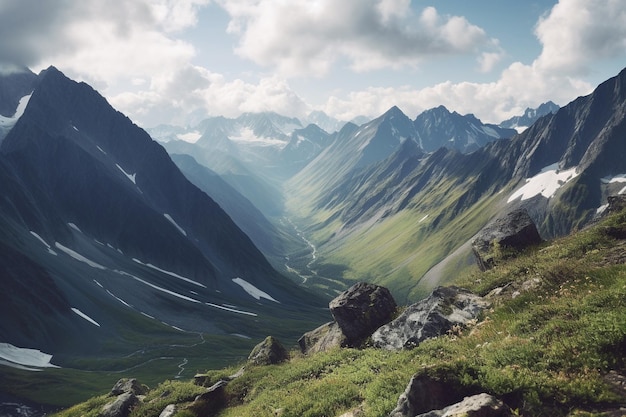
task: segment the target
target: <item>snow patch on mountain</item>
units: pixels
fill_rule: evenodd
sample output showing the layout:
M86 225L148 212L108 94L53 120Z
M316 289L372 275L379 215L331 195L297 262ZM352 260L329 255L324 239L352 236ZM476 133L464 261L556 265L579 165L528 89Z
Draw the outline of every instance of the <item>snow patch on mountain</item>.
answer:
M175 292L156 285L142 279L136 276L123 271L117 270L113 270L118 274L129 277L154 289L181 299L187 301L195 303L200 303L200 301Z
M28 95L24 96L20 99L14 115L10 117L7 117L0 115L0 127L5 128L9 128L15 125L15 124L23 114L32 94Z
M262 298L278 303L280 303L265 292L259 289L252 284L248 282L241 278L238 277L231 280L239 285L251 296L257 300L259 300Z
M187 234L185 230L176 223L176 222L169 214L165 213L164 212L164 217L174 225L180 232L182 234L185 236L187 236Z
M136 173L130 174L125 171L119 164L116 164L117 168L132 182L136 185Z
M195 143L200 139L202 135L200 132L196 131L190 131L192 132L188 132L175 135L177 136L175 137L179 139L189 143Z
M8 343L0 343L0 364L9 366L20 369L34 371L41 371L36 368L59 368L59 367L51 363L52 355L39 351L41 350L26 348L21 348Z
M106 270L107 268L85 257L71 249L66 247L59 243L55 241L55 247L59 249L63 252L75 259L90 266L91 267L97 269Z
M182 276L170 271L165 270L158 267L152 264L148 263L148 264L144 263L138 259L133 257L133 261L137 263L148 267L173 277L190 283L200 287L207 288L206 286L198 282Z
M71 308L72 311L79 316L85 320L98 327L100 327L100 324L90 317L78 309L76 308Z
M40 236L35 232L34 231L30 231L30 233L42 243L47 248L48 252L54 255L58 255L57 254L54 250L52 250L50 245Z
M538 174L531 178L526 179L526 184L512 194L507 201L508 204L520 197L522 201L529 199L540 194L546 198L550 198L555 194L558 189L577 176L576 167L566 170L559 171L557 163L544 167Z
M258 316L256 313L240 310L234 308L228 307L225 306L207 302L206 305L219 309L239 314L251 316L255 317Z

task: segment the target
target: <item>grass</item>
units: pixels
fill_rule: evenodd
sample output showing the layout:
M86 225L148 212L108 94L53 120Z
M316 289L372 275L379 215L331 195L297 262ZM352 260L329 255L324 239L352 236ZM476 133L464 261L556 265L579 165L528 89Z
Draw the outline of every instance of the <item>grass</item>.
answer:
M626 268L623 259L626 249L626 241L613 239L604 232L607 226L625 227L626 212L611 217L600 225L544 245L516 258L498 262L493 270L468 274L457 282L482 295L491 294L492 307L480 320L468 327L425 342L412 350L392 352L370 348L358 349L339 349L306 357L293 352L291 360L284 364L268 366L246 366L246 372L226 386L227 407L217 414L221 417L272 416L335 416L359 407L367 417L388 416L413 374L433 375L469 393L488 392L504 400L520 416L602 416L604 412L617 409L626 402L605 379L609 371L626 372ZM183 408L198 388L190 381L168 381L150 394L150 398L158 398L166 385L182 403L182 413L191 416L191 410ZM60 416L88 415L101 406L103 400L96 398L64 413ZM133 412L133 416L158 416L166 402L141 404ZM209 371L211 381L236 372L240 365L218 371Z

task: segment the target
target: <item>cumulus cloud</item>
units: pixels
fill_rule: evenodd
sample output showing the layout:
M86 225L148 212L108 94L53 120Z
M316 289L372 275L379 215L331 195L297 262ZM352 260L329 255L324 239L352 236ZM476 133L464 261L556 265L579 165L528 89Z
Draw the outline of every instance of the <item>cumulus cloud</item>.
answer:
M380 115L394 105L400 107L409 117L413 118L423 111L444 104L448 109L462 114L473 113L485 122L496 123L523 112L526 107L535 107L541 103L550 100L563 104L567 103L577 96L590 93L592 86L574 78L551 75L538 71L536 67L515 63L505 70L497 81L490 83L479 83L467 82L453 83L448 81L420 89L415 89L408 86L397 88L369 88L365 90L351 93L344 97L333 96L322 106L322 110L345 120L349 120L359 115L374 117Z
M409 86L400 88L372 88L350 93L343 97L333 96L322 107L325 112L349 119L360 114L376 116L396 104L412 117L427 109L441 104L462 114L473 112L484 121L496 123L523 112L526 107L535 107L549 99L564 105L579 96L590 93L594 86L580 78L590 72L593 64L602 59L619 59L626 56L626 10L623 6L623 0L560 0L536 25L535 33L542 46L542 53L530 64L515 62L509 65L494 82L486 83L463 82L457 83L445 82L422 89L414 89ZM495 52L485 52L479 57L478 62L481 70L488 71L505 55L495 43ZM427 20L433 17L423 15L423 19Z
M17 65L25 65L38 70L52 64L65 71L69 75L89 82L99 89L105 89L108 84L128 80L148 79L154 74L174 71L178 66L189 61L196 52L192 45L170 35L197 23L197 9L211 0L112 0L105 2L97 0L51 0L43 2L36 0L3 0L0 4L0 60Z
M535 33L543 46L543 51L535 63L547 71L560 71L568 74L579 75L588 73L596 60L608 58L622 57L626 56L626 10L623 0L561 0L547 15L541 18L536 27Z
M149 88L138 92L125 92L108 98L115 107L130 114L141 124L147 127L154 126L164 121L181 125L188 125L196 114L206 115L222 115L228 117L236 117L244 112L255 112L274 111L288 116L304 117L310 110L309 106L293 91L285 80L275 76L262 78L253 83L237 79L229 81L222 75L211 72L201 67L188 65L168 75L154 78Z
M228 31L240 37L236 53L261 65L274 68L284 75L325 75L336 62L346 59L353 70L362 71L384 68L395 68L416 66L424 59L438 55L455 54L472 52L489 44L489 40L483 30L459 16L441 16L434 7L426 7L419 16L414 14L408 0L344 0L340 2L329 0L319 0L307 2L290 2L279 0L220 0L220 4L232 16Z

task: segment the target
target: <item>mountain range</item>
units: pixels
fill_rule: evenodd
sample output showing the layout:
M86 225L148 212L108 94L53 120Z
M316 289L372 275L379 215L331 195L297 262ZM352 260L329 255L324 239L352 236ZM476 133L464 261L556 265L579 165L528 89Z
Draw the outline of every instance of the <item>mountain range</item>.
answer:
M161 342L153 334L162 334L168 345L198 339L198 334L220 335L243 341L263 336L279 316L288 330L319 321L322 301L277 272L247 236L213 199L187 179L161 146L152 140L149 135L112 107L87 84L73 82L53 67L28 77L35 86L23 110L0 145L0 182L4 194L0 204L2 283L0 341L22 348L35 348L53 355L55 365L79 367L76 361L127 355L146 346L156 349ZM13 100L25 90L12 91ZM152 359L137 357L138 364ZM6 360L6 352L0 348L0 356Z
M210 117L191 127L161 126L145 131L115 109L89 85L70 80L53 66L37 75L27 71L0 77L0 266L4 290L0 297L0 359L15 367L23 366L8 353L27 347L51 354L55 365L82 370L120 371L168 356L176 358L163 373L192 361L199 366L212 354L216 362L237 359L235 355L269 333L294 342L301 332L326 320L325 302L356 280L386 285L400 303L420 299L438 285L454 282L459 273L472 267L470 240L489 220L521 207L528 211L545 239L566 234L590 223L605 209L608 195L626 193L626 70L598 86L595 91L560 108L551 102L497 125L483 123L472 114L461 115L442 106L428 110L411 119L396 106L369 122L335 123L323 114L313 114L324 127L273 113L246 113L237 118ZM0 379L3 390L16 381Z

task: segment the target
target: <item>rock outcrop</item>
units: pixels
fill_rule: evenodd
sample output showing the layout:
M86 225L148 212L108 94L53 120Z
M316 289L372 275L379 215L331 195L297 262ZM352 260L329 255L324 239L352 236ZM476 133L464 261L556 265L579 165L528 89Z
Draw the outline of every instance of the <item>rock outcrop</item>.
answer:
M145 395L148 391L147 387L141 384L134 378L122 378L116 382L111 391L109 395L112 396L117 396L126 393L131 393L137 396L140 395Z
M505 417L511 415L510 409L500 400L486 393L475 394L476 387L465 387L458 384L451 384L449 376L443 374L437 375L417 374L412 377L403 394L399 397L396 408L390 413L389 417Z
M248 361L256 365L269 365L281 363L289 358L289 353L277 339L269 335L265 340L255 346L248 357Z
M194 402L190 405L189 409L193 411L196 415L209 416L215 415L223 408L226 403L226 397L224 389L229 382L222 380L208 388L206 392L199 395L195 398Z
M302 353L306 354L310 354L327 351L334 348L347 346L347 339L336 322L333 321L325 324L315 329L304 334L298 341Z
M134 394L130 392L126 392L117 396L116 399L106 404L99 413L99 417L126 417L129 415L132 408L134 406L138 403L138 398Z
M626 195L620 195L608 196L607 201L608 205L607 210L608 213L612 213L619 212L626 209Z
M131 409L139 402L138 396L144 395L149 391L147 387L141 384L134 378L123 378L118 380L111 390L109 396L116 398L103 406L99 414L99 417L127 417L130 413Z
M489 224L478 233L472 242L472 249L479 267L483 271L493 268L496 257L504 257L508 250L520 251L530 246L541 243L542 239L538 232L536 226L525 209L519 209L511 212Z
M416 417L507 417L512 416L511 410L503 402L488 394L484 393L465 398L461 402L454 404L441 410L435 410L415 416Z
M456 287L439 287L433 291L429 297L408 307L398 318L376 330L372 335L372 343L376 347L392 350L415 347L424 340L430 338L445 334L455 326L464 326L471 320L476 319L481 312L489 306L489 302L467 290Z
M348 346L357 346L367 338L377 329L391 320L397 308L395 301L388 289L377 285L361 282L354 285L339 295L329 303L330 311L345 337Z
M428 376L424 374L419 374L412 377L403 394L399 397L396 408L389 415L389 417L412 417L431 410L440 409L462 399L464 395L458 392L458 390L450 386L446 383L445 378Z

